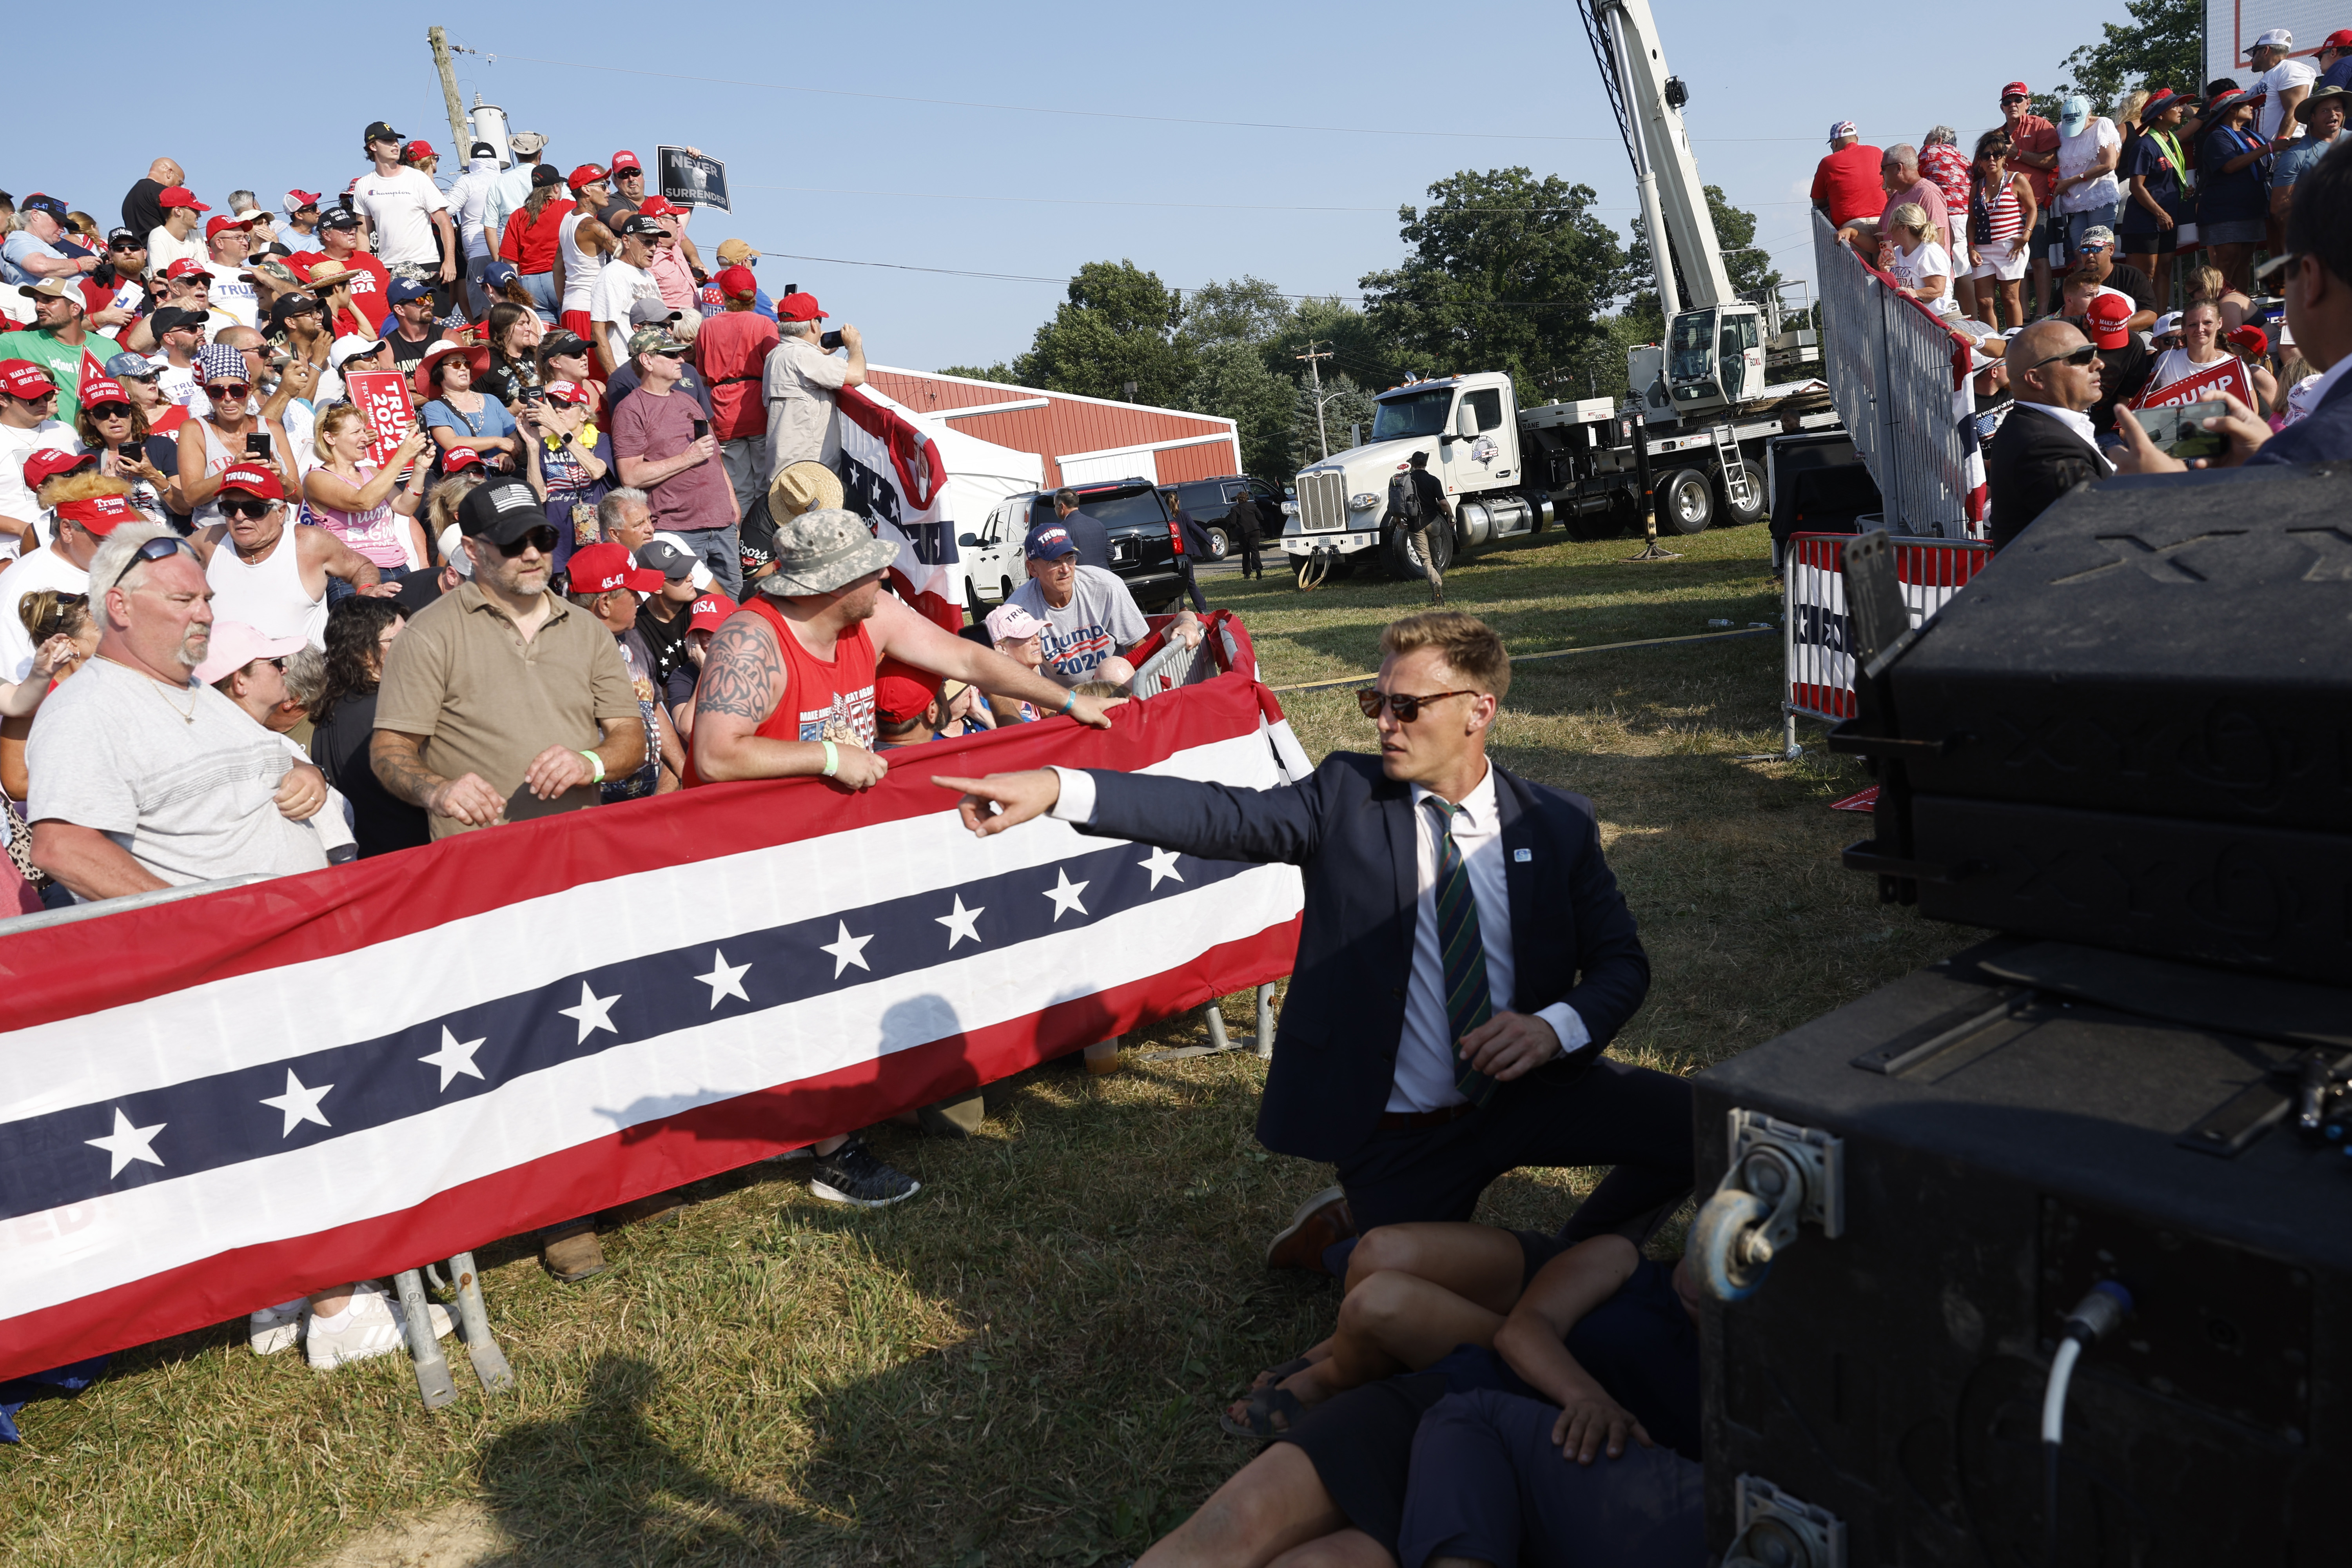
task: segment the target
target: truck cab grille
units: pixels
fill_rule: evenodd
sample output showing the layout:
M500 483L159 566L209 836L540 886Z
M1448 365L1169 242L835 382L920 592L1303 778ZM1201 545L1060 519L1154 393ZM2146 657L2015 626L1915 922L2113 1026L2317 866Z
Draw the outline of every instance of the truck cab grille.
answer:
M1313 532L1340 531L1349 526L1345 474L1327 471L1300 474L1296 480L1297 515L1302 531Z

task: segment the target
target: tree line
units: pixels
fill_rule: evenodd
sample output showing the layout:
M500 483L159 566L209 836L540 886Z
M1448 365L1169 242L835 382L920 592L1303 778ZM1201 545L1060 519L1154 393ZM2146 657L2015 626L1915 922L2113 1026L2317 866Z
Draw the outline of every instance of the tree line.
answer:
M1349 445L1351 425L1370 433L1373 394L1414 376L1480 370L1508 371L1523 405L1626 395L1625 350L1664 333L1649 251L1638 218L1623 237L1592 213L1592 188L1518 168L1458 173L1428 187L1426 205L1400 206L1402 262L1360 277L1361 303L1288 294L1252 275L1182 291L1128 258L1084 264L1025 353L991 366L942 366L945 374L1227 416L1235 421L1248 472L1284 480L1322 455L1315 388L1319 372L1322 427L1334 451ZM1773 288L1780 279L1751 245L1757 220L1706 187L1732 282L1740 292ZM1326 354L1310 373L1306 353Z

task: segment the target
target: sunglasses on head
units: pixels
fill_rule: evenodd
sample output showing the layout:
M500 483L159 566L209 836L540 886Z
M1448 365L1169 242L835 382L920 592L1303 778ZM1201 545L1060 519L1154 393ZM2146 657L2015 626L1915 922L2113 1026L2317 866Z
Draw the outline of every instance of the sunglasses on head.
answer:
M120 586L132 570L141 564L160 562L187 547L194 553L192 547L187 546L185 541L176 534L163 534L148 541L137 548L130 560L109 585L110 590Z
M131 417L134 411L131 405L126 403L110 402L90 406L88 411L96 418L104 419Z
M1377 720L1384 705L1402 723L1411 723L1416 721L1423 705L1456 695L1479 695L1473 690L1453 690L1424 694L1384 693L1375 689L1362 689L1356 693L1360 708L1365 717Z
M557 528L551 524L542 524L528 530L511 544L494 544L507 558L516 558L531 550L537 550L541 555L551 556L557 548L560 537Z
M223 499L219 504L224 516L257 519L268 516L275 504L263 498L256 497L243 497L233 499Z

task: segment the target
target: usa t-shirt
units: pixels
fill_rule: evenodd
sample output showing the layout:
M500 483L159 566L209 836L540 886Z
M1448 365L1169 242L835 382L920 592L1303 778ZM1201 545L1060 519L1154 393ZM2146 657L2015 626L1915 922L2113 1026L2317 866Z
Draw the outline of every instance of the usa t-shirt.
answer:
M1067 605L1055 609L1046 599L1041 584L1034 580L1023 584L1006 603L1019 605L1046 625L1040 640L1045 658L1044 673L1069 688L1097 678L1095 672L1101 664L1148 635L1149 626L1123 582L1107 569L1082 565L1076 567L1072 598Z

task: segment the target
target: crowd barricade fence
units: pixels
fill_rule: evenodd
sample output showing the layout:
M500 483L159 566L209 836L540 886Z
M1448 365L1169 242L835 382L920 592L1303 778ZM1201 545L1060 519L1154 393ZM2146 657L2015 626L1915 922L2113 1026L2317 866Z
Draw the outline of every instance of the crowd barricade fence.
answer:
M1795 727L1800 717L1832 722L1854 716L1853 683L1840 553L1851 534L1799 533L1789 539L1784 571L1784 754L1792 758L1800 753ZM1992 559L1990 545L1971 540L1897 539L1894 544L1898 578L1915 627L1923 625Z

